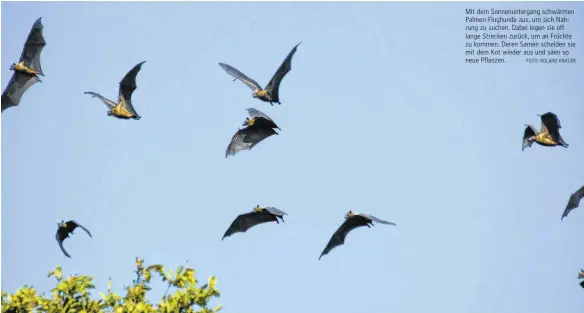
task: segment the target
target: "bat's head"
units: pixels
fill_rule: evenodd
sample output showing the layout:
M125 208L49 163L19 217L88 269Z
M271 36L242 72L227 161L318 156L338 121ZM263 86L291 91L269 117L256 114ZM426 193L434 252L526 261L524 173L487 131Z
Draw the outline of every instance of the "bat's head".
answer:
M355 215L354 214L350 209L350 211L346 213L345 218L349 218Z
M15 62L14 64L13 62L10 67L10 70L15 70L16 66Z
M245 126L253 126L253 125L255 121L255 119L246 118L242 125Z
M258 205L252 209L257 212L261 212L265 209L263 208Z

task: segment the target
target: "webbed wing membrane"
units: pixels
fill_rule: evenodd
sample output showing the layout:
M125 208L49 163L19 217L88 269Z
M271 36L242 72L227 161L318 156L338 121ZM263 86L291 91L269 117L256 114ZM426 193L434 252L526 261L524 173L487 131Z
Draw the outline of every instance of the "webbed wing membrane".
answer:
M584 282L583 280L580 284L581 287L584 288Z
M57 232L56 235L56 239L58 242L60 248L65 255L66 256L70 258L70 256L65 249L63 245L63 241L66 237L67 236L62 234L66 234L65 230L61 231L61 227Z
M291 69L291 63L293 55L297 52L297 47L303 42L299 42L289 53L271 79L268 83L265 88L267 92L270 96L273 102L280 103L279 94L279 87L282 81L285 76Z
M218 63L227 73L233 77L234 77L234 80L239 80L241 81L250 88L254 91L257 91L262 90L261 86L254 80L250 78L238 70L231 66L227 64L223 63Z
M71 221L67 222L67 230L70 232L72 232L78 227L85 231L89 236L89 237L93 237L92 236L89 230L80 224L74 221Z
M286 213L274 207L265 207L265 211L266 209L270 214L282 217L282 216L287 215Z
M565 144L565 143L560 134L559 129L561 128L561 124L556 114L552 113L551 111L540 116L542 123L542 129L546 128L548 132L552 139L552 140L558 144Z
M576 208L579 207L579 204L582 198L584 198L584 186L583 186L578 190L572 194L566 207L563 213L561 220L568 216L569 213Z
M17 71L15 71L5 90L2 95L1 100L1 112L8 108L19 105L21 99L25 91L39 81L39 79L31 75Z
M530 125L526 125L526 128L524 132L522 143L522 151L526 149L524 148L530 147L533 143L533 141L528 141L528 137L529 138L536 135L537 133L537 131Z
M396 224L392 222L385 221L377 218L371 215L363 214L359 214L359 215L369 219L374 222L376 223L390 225L396 226Z
M97 93L93 92L84 92L84 94L88 94L93 96L91 97L96 97L102 101L110 110L114 108L116 105L116 103L111 100L108 99Z
M253 147L266 138L275 134L277 134L277 132L270 128L265 128L247 127L242 129L241 129L236 132L226 150L225 158L229 157L228 156L237 154L240 150L251 150Z
M32 70L40 72L40 75L43 75L41 66L40 61L40 55L42 50L46 44L43 35L43 26L41 22L41 18L39 18L34 24L27 38L20 60L24 65L28 67Z
M228 237L235 233L240 232L245 232L249 229L259 224L268 222L277 221L277 217L267 212L260 212L255 211L239 215L232 223L223 236L222 240L226 237Z
M327 254L336 247L344 244L347 234L358 227L367 226L368 224L368 220L362 216L356 215L346 219L343 223L332 236L327 245L322 252L319 258L319 260L325 255Z
M136 77L141 68L142 64L147 61L142 61L132 68L123 78L120 82L119 93L119 98L123 97L125 101L125 109L129 111L129 112L133 114L138 115L134 108L132 104L131 98L133 93L137 87L136 82Z
M256 125L260 125L262 124L262 118L264 120L263 122L267 122L264 125L268 127L280 129L275 123L272 119L262 112L256 109L252 108L248 108L247 111L251 118L256 118L257 120Z

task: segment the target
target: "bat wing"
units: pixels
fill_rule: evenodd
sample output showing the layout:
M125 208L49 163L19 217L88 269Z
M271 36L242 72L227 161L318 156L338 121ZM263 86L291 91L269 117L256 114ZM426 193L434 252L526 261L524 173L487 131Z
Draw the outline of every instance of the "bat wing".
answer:
M44 47L46 43L43 36L43 25L41 22L41 18L39 18L34 24L29 34L24 47L20 60L25 66L29 67L32 71L38 71L42 75L43 75L41 66L40 62L40 58L41 52Z
M279 94L279 87L281 82L285 76L291 69L291 63L293 55L297 52L297 48L301 43L300 41L289 53L280 66L266 86L265 90L266 89L270 96L273 102L280 103Z
M258 91L262 90L261 86L254 80L248 77L244 74L230 65L223 63L218 63L227 73L233 77L234 77L234 80L239 80L241 81L254 91Z
M526 128L524 132L522 143L522 151L526 149L524 148L530 147L534 143L527 140L529 138L536 135L537 133L537 131L530 125L526 125Z
M60 227L55 236L60 248L65 255L66 256L70 258L70 256L65 249L63 245L63 241L66 237L66 233L60 230L62 229Z
M566 207L562 215L561 221L562 220L569 215L569 213L574 209L578 207L580 202L583 197L584 199L584 186L583 186L578 190L572 194Z
M141 70L141 66L147 61L142 61L133 67L123 78L120 82L119 93L119 98L123 97L125 101L125 109L131 113L137 116L138 115L134 108L132 104L131 98L133 93L137 88L136 81L137 73Z
M343 245L348 234L350 232L358 227L367 226L368 222L366 219L357 215L346 219L345 221L337 230L332 236L327 245L322 252L319 258L319 260L325 255L326 255L332 250L338 246Z
M253 211L255 212L251 212L239 215L232 223L223 236L222 240L226 237L228 237L235 233L240 232L245 232L249 229L259 224L273 221L277 221L277 217L268 213L258 212Z
M359 215L369 219L374 222L377 223L383 224L396 226L396 224L392 222L388 222L377 218L371 215L363 214L359 214Z
M254 118L259 117L272 121L272 119L264 113L254 108L248 108L247 110L250 117Z
M38 82L40 82L38 78L23 72L15 71L13 75L1 97L1 111L3 111L7 108L19 105L21 98L26 90Z
M580 284L581 287L584 288L584 282L583 280Z
M274 207L266 207L265 210L266 210L271 214L276 216L283 217L284 215L288 215L286 213Z
M265 122L265 126L273 128L277 128L280 129L271 118L262 112L256 109L252 108L248 108L247 111L251 118L255 118L259 121L263 119L266 123Z
M97 93L93 92L84 92L84 94L88 94L93 96L91 97L96 97L102 101L110 110L114 108L116 105L116 103L111 100L108 99Z
M72 232L73 231L78 227L85 231L91 238L92 236L88 229L83 226L75 221L74 222L73 220L66 223L68 232Z
M558 118L554 113L550 112L541 115L542 126L542 130L545 128L548 132L554 141L557 143L563 142L559 133L559 129L561 128L561 124Z
M273 135L278 133L271 128L265 128L247 127L242 129L241 129L233 136L231 141L226 150L226 157L237 154L240 150L251 150L253 147L266 138Z

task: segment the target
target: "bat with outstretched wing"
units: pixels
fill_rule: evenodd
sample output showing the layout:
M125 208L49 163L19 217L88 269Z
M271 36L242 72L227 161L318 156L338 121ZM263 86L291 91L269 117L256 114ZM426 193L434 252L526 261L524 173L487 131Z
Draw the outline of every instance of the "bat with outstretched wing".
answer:
M576 208L579 207L579 204L582 198L584 198L584 186L581 187L575 192L571 195L567 205L562 215L561 222L566 217L567 217L570 212Z
M44 76L40 62L40 54L46 43L43 36L43 25L40 17L33 25L25 43L19 62L11 65L10 70L14 71L12 76L1 97L1 111L11 107L19 105L22 97L26 90L38 82L41 82L39 75Z
M395 226L397 224L381 220L373 216L365 214L359 214L349 211L345 216L345 221L337 230L332 236L328 243L320 255L319 260L325 255L338 246L343 245L348 234L353 230L360 227L367 226L369 229L374 222L382 224L391 225Z
M70 258L70 255L66 251L63 246L63 241L68 238L70 234L73 234L73 231L78 227L82 229L91 237L92 236L88 229L76 222L72 220L66 222L62 221L61 223L58 223L58 229L55 236L58 243L62 251L66 256Z
M106 98L99 94L94 92L84 92L84 94L88 94L101 100L108 108L107 116L113 116L120 119L130 119L139 120L141 117L136 111L132 103L132 99L131 98L133 93L137 88L136 81L137 73L141 70L142 64L147 61L142 61L133 67L122 79L119 84L119 89L118 102L115 102Z
M283 222L284 222L283 216L288 214L278 209L273 207L269 207L261 208L258 204L251 212L245 213L238 216L232 223L226 231L222 238L223 239L230 236L235 233L242 232L242 233L255 226L263 223L272 222L276 222L279 224L278 218Z
M298 46L303 42L299 42L289 53L277 70L263 90L257 82L230 65L223 63L218 63L226 72L234 78L233 80L240 80L250 88L253 92L252 96L270 104L273 105L273 103L281 104L279 96L279 88L283 79L291 69L292 56L296 53Z
M273 135L278 135L274 128L280 129L271 118L257 109L249 108L248 113L251 118L248 117L243 123L244 128L238 130L233 136L225 152L225 157L232 156L243 150L250 150L261 141Z

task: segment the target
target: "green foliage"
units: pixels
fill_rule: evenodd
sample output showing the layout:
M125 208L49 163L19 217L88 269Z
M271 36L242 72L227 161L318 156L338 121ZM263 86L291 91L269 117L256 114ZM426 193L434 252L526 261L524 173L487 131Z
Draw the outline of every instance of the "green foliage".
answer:
M133 285L126 287L126 296L121 296L111 291L111 278L108 287L107 294L99 293L101 299L95 300L90 298L91 292L95 287L92 283L93 277L85 276L75 276L63 277L61 267L57 266L54 271L49 272L47 276L56 278L57 285L53 289L50 297L39 296L33 287L24 286L11 295L3 291L1 298L1 313L25 313L29 312L60 313L70 312L89 313L184 313L215 313L221 309L221 305L212 309L208 309L208 303L212 298L221 296L219 292L215 287L217 282L214 276L210 277L207 284L197 288L194 269L179 267L174 274L172 270L165 272L163 265L151 265L144 268L142 259L136 257L136 271L137 279L133 281ZM160 276L163 282L168 282L167 292L157 304L153 305L146 300L146 294L150 289L149 284L154 273ZM168 295L168 291L173 287L177 290L173 293Z

